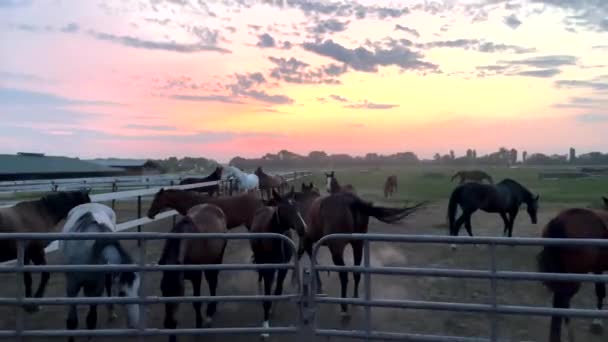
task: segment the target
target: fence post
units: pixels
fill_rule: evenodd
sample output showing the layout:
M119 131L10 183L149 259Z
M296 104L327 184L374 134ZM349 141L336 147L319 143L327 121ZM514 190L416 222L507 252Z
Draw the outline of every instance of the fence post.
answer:
M141 217L142 204L141 199L142 199L141 195L137 197L137 218L140 219ZM141 225L138 225L137 228L137 232L140 233L141 233ZM141 247L141 240L138 240L138 247Z
M147 326L146 321L146 314L147 304L141 303L139 305L139 327L138 342L144 342L145 338L143 333ZM146 240L138 239L138 244L140 245L139 254L139 266L143 268L146 264ZM145 286L145 281L146 271L139 271L140 283L138 298L142 301L146 299Z
M490 329L490 341L495 342L498 340L498 332L497 295L497 285L496 270L497 272L496 263L496 246L493 242L489 244L491 257L491 285L490 298L493 311L490 316L491 324Z
M19 269L16 279L17 283L17 291L16 298L18 302L16 309L16 315L15 328L17 337L17 341L24 341L22 334L23 334L24 326L23 312L24 308L23 304L24 292L24 282L23 277L24 273L23 269L24 263L24 258L25 250L24 241L18 238L17 243L17 262L16 264Z
M304 269L302 276L302 283L299 306L299 329L300 331L297 335L297 342L306 342L313 341L315 333L314 329L315 321L315 286L313 286L314 278L311 274L310 269Z
M366 340L370 340L372 328L371 305L365 305L364 309L365 311L365 326ZM365 271L364 276L364 299L367 304L371 301L371 273ZM370 257L370 241L365 239L364 244L364 267L369 270L371 266Z
M118 191L118 187L117 182L115 179L112 184L112 192L116 192ZM115 207L116 201L117 200L113 199L111 205L111 206L114 211Z
M172 227L175 228L176 224L176 215L173 215L172 218ZM172 186L174 185L174 181L172 179L170 182L171 187Z

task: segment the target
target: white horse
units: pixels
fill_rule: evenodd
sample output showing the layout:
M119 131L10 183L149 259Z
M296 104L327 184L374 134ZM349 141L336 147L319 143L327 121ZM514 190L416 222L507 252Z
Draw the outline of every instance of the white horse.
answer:
M259 179L257 175L253 174L246 173L237 168L233 166L228 166L226 169L226 176L233 176L237 181L237 186L239 191L244 191L259 190Z
M117 283L120 297L138 298L140 279L138 272L66 272L66 291L68 297L76 297L82 288L86 297L99 297L103 295L104 283L108 296L111 296L113 282ZM102 265L107 264L116 265L133 263L132 258L118 241L106 240L60 240L59 247L66 265ZM88 203L74 207L69 213L63 228L64 233L111 233L116 231L116 215L110 207L97 203ZM128 323L129 328L136 328L139 323L139 304L126 304ZM69 330L77 329L78 321L76 305L71 305L66 323ZM97 318L97 305L91 304L86 320L88 329L95 329ZM112 304L108 304L111 319L115 317ZM67 341L74 341L73 336Z

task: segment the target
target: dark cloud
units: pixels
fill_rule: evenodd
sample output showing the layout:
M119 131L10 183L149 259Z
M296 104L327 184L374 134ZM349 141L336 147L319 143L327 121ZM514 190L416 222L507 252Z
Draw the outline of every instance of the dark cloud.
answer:
M355 109L380 110L383 110L395 108L401 106L397 104L389 104L377 103L369 102L368 100L364 100L363 102L352 104L347 105L343 106L346 108Z
M552 68L550 69L528 70L518 72L514 75L530 77L545 78L550 78L557 75L561 73L561 69Z
M197 37L200 43L206 46L217 47L221 41L226 41L220 34L219 30L215 29L210 29L206 27L200 26L192 26L188 28L192 34Z
M171 19L165 18L166 19L150 18L145 18L144 20L147 22L154 23L163 26L167 26L170 22L171 24Z
M517 29L522 23L517 17L515 14L511 14L503 19L505 24L508 26L512 29Z
M173 126L163 125L151 125L133 124L129 124L124 126L124 128L138 130L162 131L173 131L177 130L177 128Z
M255 72L256 73L240 74L235 74L236 82L233 83L226 86L226 89L230 90L234 96L249 98L261 102L278 105L285 104L290 104L294 103L294 100L287 96L283 95L273 95L259 89L260 86L267 83L267 81L261 73Z
M608 97L570 97L567 103L560 103L553 105L553 107L560 108L588 109L593 109L608 108Z
M419 53L411 50L406 46L400 45L395 45L389 48L383 47L377 45L371 50L361 47L353 49L347 48L337 43L330 39L322 42L307 42L302 45L305 50L334 59L347 65L355 70L365 72L377 72L379 66L395 66L399 67L403 70L413 69L414 70L434 70L439 69L437 65L422 60L423 56Z
M304 84L338 84L342 83L334 77L344 74L347 70L345 65L340 66L335 64L331 64L324 66L313 68L307 63L296 59L292 57L288 59L283 58L269 57L269 60L277 66L270 70L270 77L278 80L282 80L289 83Z
M70 23L60 29L62 32L67 33L73 33L78 32L80 28L78 24L74 23Z
M348 99L344 97L338 95L332 94L333 95L329 95L329 97L339 102L348 102Z
M281 8L295 8L301 10L307 17L317 17L320 15L335 17L344 17L342 18L354 17L358 19L362 19L372 17L378 19L399 18L411 13L408 7L384 6L373 5L369 6L354 2L332 2L309 0L291 0L286 2L280 1L265 1L265 4Z
M592 47L593 49L602 50L608 50L608 45L597 45Z
M169 98L171 99L184 101L201 102L217 102L233 104L242 104L244 103L236 99L232 96L218 95L170 95Z
M176 76L174 77L169 77L163 81L160 85L155 88L165 90L196 90L205 89L205 85L196 83L190 77L184 76Z
M472 39L455 39L457 40L434 41L432 42L416 44L417 47L429 49L430 48L459 48L467 50L473 50L485 53L510 52L510 53L521 54L534 52L537 50L533 48L526 48L514 45L502 44L495 43L482 40Z
M402 31L410 34L416 37L420 37L420 36L419 32L415 29L404 26L397 24L396 23L394 30L398 31Z
M54 29L51 25L43 26L36 25L30 24L21 23L17 24L9 24L8 27L14 30L35 33L50 32L54 31Z
M49 93L19 89L9 88L0 88L0 105L13 105L36 106L61 106L80 105L103 106L124 106L124 104L108 101L74 99Z
M329 19L316 21L314 25L307 28L308 32L317 36L328 34L336 33L345 31L348 27L349 21L340 21L334 18Z
M276 41L272 36L267 33L258 36L259 42L255 45L261 48L273 48L277 46Z
M599 91L608 90L608 80L605 80L601 77L596 79L590 80L559 80L555 82L555 86L559 88L584 88Z
M593 123L608 122L608 114L588 113L584 113L586 114L581 114L576 116L576 120L580 122L589 123Z
M89 34L96 39L134 48L168 51L180 53L216 52L223 53L231 53L231 51L227 49L207 44L203 42L199 42L192 44L183 44L172 41L161 42L155 41L143 40L138 38L127 36L119 36L101 32L89 31Z
M224 27L228 32L233 33L235 33L237 31L236 27L232 26L226 26Z
M547 55L549 56L533 57L521 60L501 61L498 62L502 64L515 65L521 65L540 68L555 68L563 66L572 66L576 65L578 61L578 57L570 55Z
M248 24L247 26L250 28L256 30L254 31L258 31L262 29L262 26L258 25Z

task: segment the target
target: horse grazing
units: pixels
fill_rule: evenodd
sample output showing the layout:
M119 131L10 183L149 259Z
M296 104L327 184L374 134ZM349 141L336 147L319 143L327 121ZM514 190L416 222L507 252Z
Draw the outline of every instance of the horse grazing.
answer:
M514 222L519 210L520 204L527 203L527 211L533 224L537 224L537 215L539 195L535 196L521 184L511 179L505 179L495 185L476 183L466 183L458 186L452 193L449 200L448 209L449 233L453 236L457 236L463 223L469 235L473 236L471 224L471 215L479 209L491 213L499 213L504 222L504 228L503 235L511 237L513 229ZM456 212L459 205L464 213L456 220Z
M289 195L285 197L281 197L274 189L272 192L276 206L268 206L260 208L256 213L251 230L252 233L272 233L283 234L290 237L289 233L290 229L303 233L306 229L306 224L293 197ZM287 242L282 240L269 238L270 239L253 239L249 241L253 252L253 261L257 264L288 264L292 257L292 248ZM274 295L281 295L283 291L283 284L287 273L287 269L281 269L277 271L276 269L263 269L258 271L260 284L263 279L264 285L264 295L270 295L275 278L275 274L277 274L277 282ZM268 328L272 305L272 301L263 301L263 327ZM270 336L267 334L262 334L263 339Z
M89 192L81 191L69 191L48 194L37 200L20 202L11 207L0 208L0 232L5 233L33 232L38 233L56 232L61 229L61 221L65 220L71 209L81 204L90 202ZM45 249L51 241L33 240L24 242L24 264L28 265L31 261L36 265L46 265ZM1 240L0 245L0 262L17 259L17 242L13 240ZM39 285L33 297L38 298L43 297L51 274L45 271L41 273ZM32 277L30 272L22 272L25 286L25 297L32 297ZM23 308L28 312L32 313L39 310L38 305L27 305Z
M339 184L338 180L335 176L335 172L331 171L330 173L325 173L326 179L326 189L328 193L333 194L341 192L348 192L355 193L355 189L354 188L351 184L347 184L343 186Z
M227 196L211 197L192 191L168 189L168 190L161 189L155 196L147 214L148 218L154 218L158 213L167 208L175 209L182 215L186 216L191 208L199 204L212 204L217 206L223 211L226 216L228 230L243 225L249 230L257 209L263 206L263 202L259 199L255 193L246 193L234 196Z
M469 180L476 182L483 182L483 180L487 180L491 184L493 184L493 180L491 176L485 172L480 170L471 170L467 171L459 171L451 177L451 181L453 181L457 178L460 178L460 184L462 184Z
M608 248L596 246L544 246L537 258L539 271L553 273L588 273L601 274L608 269ZM546 225L542 233L542 238L565 238L608 239L608 212L604 210L596 210L577 208L563 210ZM577 293L580 287L580 282L572 281L561 281L547 280L542 282L553 294L553 307L565 309L570 307L571 298ZM561 342L561 334L562 316L552 316L550 328L549 342ZM597 309L602 310L604 299L606 295L605 283L595 282L595 289L597 300ZM592 331L600 332L602 328L602 323L601 319L594 319L592 326ZM568 329L569 340L574 342L574 336L569 318L565 317L565 323ZM608 199L604 199L604 203L608 203Z
M397 176L395 175L391 175L387 177L387 178L384 185L384 194L385 198L392 196L395 191L397 191L398 187L397 180Z
M274 189L278 190L279 193L283 193L287 185L285 178L279 175L272 176L265 173L259 165L254 173L259 179L259 187L262 193L262 198L265 192L266 196L267 194L266 198L269 199L271 198L271 191Z
M237 183L237 187L239 191L253 191L259 189L259 177L255 174L248 174L233 166L229 166L227 174L228 176L232 176L236 179Z
M350 234L355 233L367 233L370 215L385 223L397 223L413 213L423 206L425 202L417 204L411 207L393 208L377 206L360 198L356 194L345 192L314 199L308 211L307 220L308 225L305 232L299 232L301 244L297 254L299 260L305 251L312 259L312 249L314 244L326 235L338 233ZM363 240L330 240L326 244L330 251L335 266L345 266L343 255L345 246L350 244L352 248L355 266L359 266L362 260ZM339 275L341 284L341 295L344 299L347 295L348 275L347 271L340 271ZM354 273L354 297L358 297L360 273ZM343 317L348 317L347 304L341 304L341 313ZM322 292L322 286L318 274L316 274L317 284L317 291Z
M66 293L68 297L76 297L82 288L85 296L90 297L100 297L103 293L104 285L109 296L111 296L113 283L117 283L120 297L138 298L141 276L136 272L98 272L74 271L65 273L66 279ZM61 240L60 247L65 265L112 265L133 264L133 260L118 241L104 240ZM69 233L111 233L116 231L116 217L114 211L109 207L96 203L89 203L74 208L69 214L62 232ZM137 328L139 324L139 304L127 304L127 324L129 328ZM66 323L68 331L78 329L78 319L76 305L70 305ZM86 320L88 329L92 330L96 328L97 320L97 304L90 304ZM111 320L114 316L113 306L108 304ZM68 341L73 342L75 337L69 337Z
M192 239L182 240L173 238L166 241L158 265L222 264L226 243L226 239ZM227 233L225 213L217 206L212 204L202 204L192 207L180 222L173 228L172 233ZM189 280L192 284L193 296L201 296L202 271L163 271L160 287L163 297L176 297L184 295L184 280ZM164 329L176 329L177 323L176 314L180 303L165 303ZM216 296L219 270L205 270L204 272L211 296ZM217 307L217 302L209 302L206 311L205 323L210 326ZM196 328L200 329L203 325L200 302L194 302L193 305L196 317ZM170 335L169 342L177 342L175 335Z
M209 175L205 177L201 178L196 178L192 177L186 178L180 181L179 185L185 185L201 183L216 181L220 181L222 177L223 167L218 165L215 170ZM216 192L219 196L219 184L214 185L210 185L204 186L197 188L191 190L210 194L208 195L213 196Z

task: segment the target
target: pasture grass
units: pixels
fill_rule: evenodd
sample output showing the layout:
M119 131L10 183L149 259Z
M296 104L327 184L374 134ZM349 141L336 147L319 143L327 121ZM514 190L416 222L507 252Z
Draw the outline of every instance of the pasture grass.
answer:
M357 168L336 170L336 176L340 184L352 184L358 192L371 200L383 200L383 188L386 177L392 174L397 174L399 190L389 202L410 200L415 201L427 200L432 201L448 200L452 191L457 185L459 180L451 181L452 174L462 169L453 167L420 166L422 167L388 167L368 169ZM521 183L534 193L540 194L541 202L548 203L565 203L573 205L596 207L601 206L601 196L608 195L608 177L602 177L546 179L540 179L538 174L550 170L550 168L507 168L491 167L485 168L479 167L487 172L498 182L505 178L511 178ZM303 181L312 181L324 194L326 180L323 172L318 172Z

